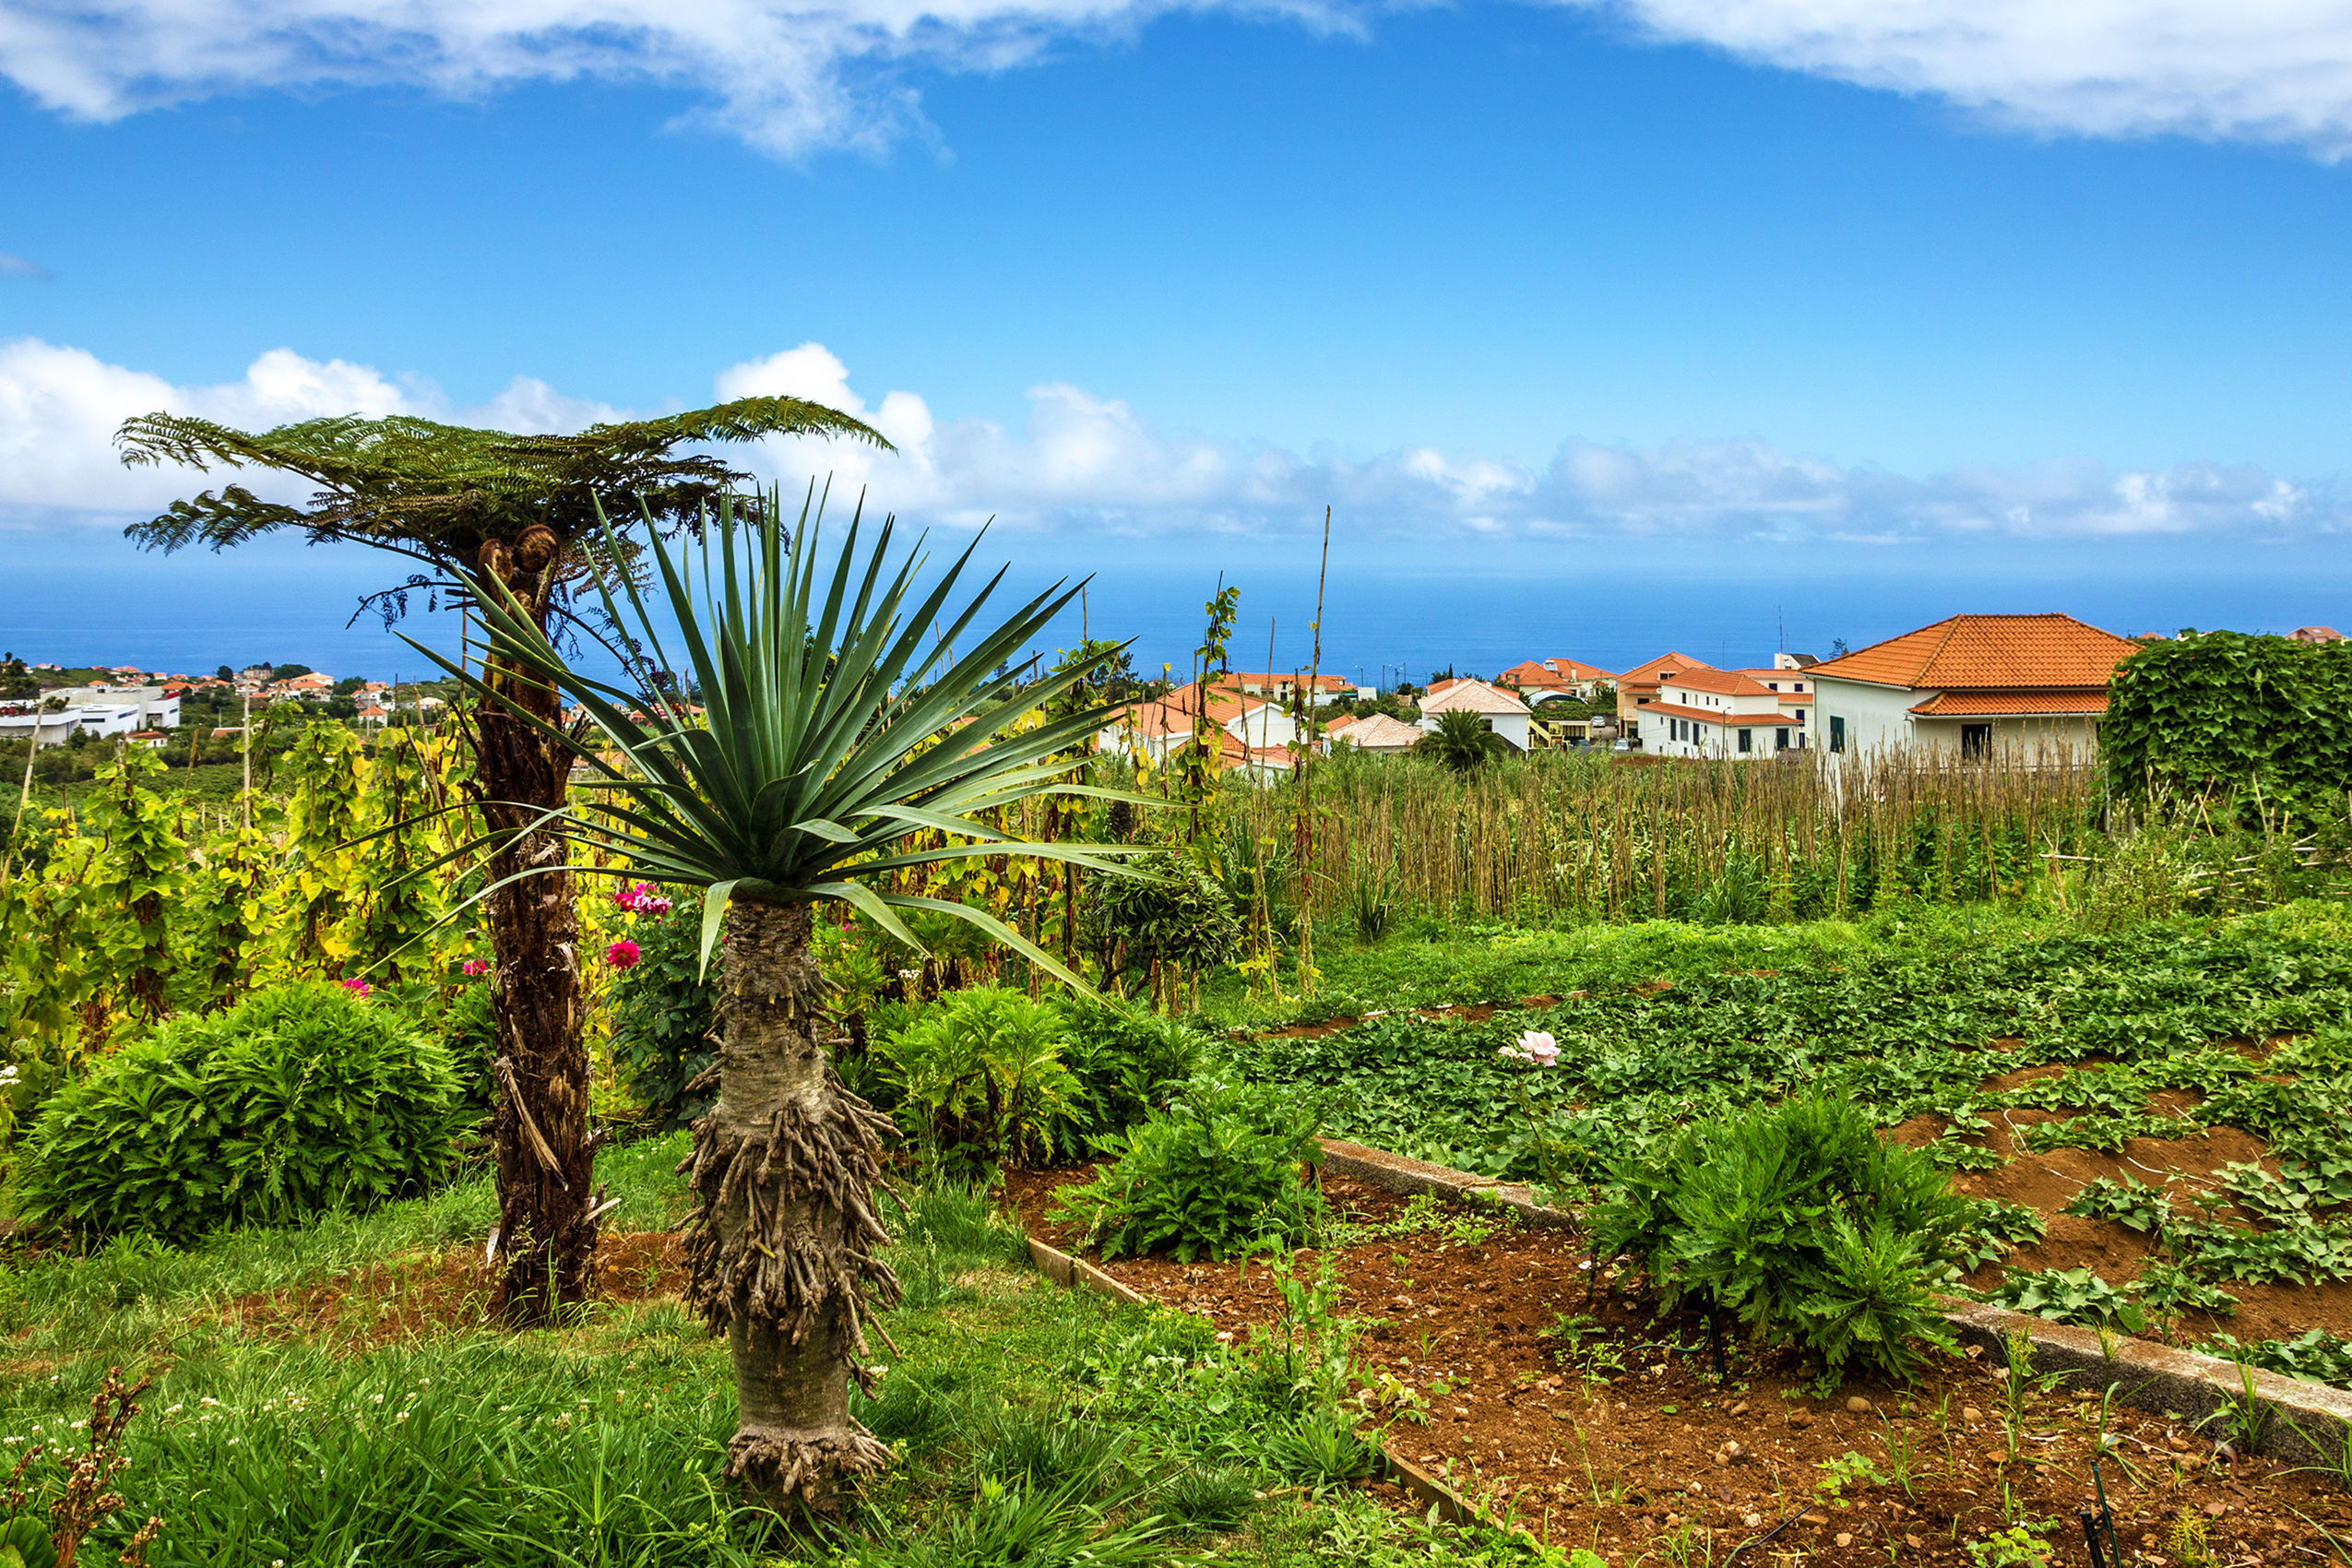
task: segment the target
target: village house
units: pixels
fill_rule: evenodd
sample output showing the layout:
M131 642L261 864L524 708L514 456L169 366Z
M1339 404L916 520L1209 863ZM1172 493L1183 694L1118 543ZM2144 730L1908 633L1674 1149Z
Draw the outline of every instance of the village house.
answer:
M2095 748L2112 671L2140 645L2062 613L2013 615L1957 615L1812 667L1804 672L1815 683L1817 743L1835 756L1897 748L1966 758L1987 756L1998 750L2020 754L2078 753Z
M1484 681L1474 679L1451 679L1432 683L1420 699L1420 729L1428 733L1437 730L1442 714L1464 710L1479 716L1488 729L1523 754L1530 747L1530 710L1525 701Z
M34 735L38 746L61 743L78 731L100 737L127 736L143 730L170 730L180 723L180 695L162 687L126 686L98 683L90 685L43 690L37 700L10 706L10 710L0 712L0 740Z
M1246 768L1261 778L1287 772L1295 765L1289 748L1299 736L1296 723L1277 701L1242 692L1231 676L1215 678L1206 687L1190 683L1170 691L1162 698L1124 705L1113 710L1097 738L1098 749L1123 754L1139 750L1158 766L1193 743L1196 719L1205 719L1220 734L1219 767Z
M1424 737L1424 730L1384 713L1374 713L1361 719L1341 717L1325 725L1325 750L1334 750L1344 745L1372 754L1393 754L1409 751Z
M1644 709L1657 699L1661 679L1688 671L1712 669L1705 661L1670 651L1620 674L1616 685L1618 716L1621 737L1636 745L1645 745L1648 732L1644 726Z
M1514 691L1532 707L1570 697L1589 701L1601 687L1619 680L1612 672L1565 657L1526 660L1501 672L1495 684Z
M1653 754L1669 756L1741 760L1767 759L1807 747L1807 716L1812 695L1790 689L1800 683L1778 671L1728 671L1689 668L1661 678L1657 694L1644 710L1644 747Z
M1316 695L1315 705L1321 707L1353 698L1370 700L1377 696L1377 693L1335 674L1322 673L1310 678L1303 671L1283 672L1235 672L1217 677L1213 683L1221 686L1231 686L1243 695L1268 697L1287 705L1300 689L1311 684Z

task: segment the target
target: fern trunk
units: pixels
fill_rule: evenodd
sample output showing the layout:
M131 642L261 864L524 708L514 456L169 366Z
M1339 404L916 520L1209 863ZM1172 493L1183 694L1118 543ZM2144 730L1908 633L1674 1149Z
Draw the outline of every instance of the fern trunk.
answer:
M591 1216L593 1158L588 1126L588 1064L583 1040L577 915L569 872L542 870L502 888L488 900L489 925L497 966L493 1007L498 1088L493 1128L500 1212L498 1306L504 1319L518 1327L546 1321L560 1305L584 1301L592 1285L596 1227ZM490 861L492 882L566 861L564 841L544 828L544 815L564 802L571 754L493 702L479 710L476 775L489 827L519 834ZM555 693L516 680L510 671L493 668L493 678L549 723L559 718Z
M700 1203L684 1229L691 1276L687 1303L730 1341L740 1405L726 1475L778 1512L837 1513L845 1481L887 1463L890 1453L849 1415L850 1382L872 1392L879 1375L865 1365L864 1318L898 1299L898 1283L876 1252L888 1239L872 1206L888 1121L842 1087L827 1053L834 1019L825 1005L826 985L810 947L814 907L738 897L727 911L721 960L723 984L719 1099L695 1127L695 1145L685 1167Z

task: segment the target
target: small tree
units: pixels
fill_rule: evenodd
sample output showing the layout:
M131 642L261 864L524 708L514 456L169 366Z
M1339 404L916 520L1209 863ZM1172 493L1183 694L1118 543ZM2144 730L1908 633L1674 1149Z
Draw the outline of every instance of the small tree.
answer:
M726 1472L771 1506L834 1510L844 1478L886 1464L890 1453L849 1416L850 1379L872 1390L862 1323L897 1295L872 1194L889 1123L845 1088L832 1066L828 985L811 947L816 903L845 900L902 943L921 949L901 914L925 912L964 921L1066 980L1056 960L983 910L900 889L900 873L1014 852L1113 869L1111 847L1014 842L985 817L1043 793L1087 792L1053 756L1102 725L1100 708L1026 723L1093 672L1087 663L1026 687L1007 664L1079 590L1049 590L994 629L967 637L994 584L941 625L970 550L923 597L914 592L915 560L887 571L889 524L861 564L855 525L829 572L820 565L811 518L788 537L772 502L742 529L723 499L698 598L657 534L652 550L704 714L666 702L645 677L672 666L633 586L623 584L653 661L636 664L636 692L578 674L527 615L486 605L484 617L504 666L583 709L593 739L560 731L524 707L516 683L485 682L423 650L592 770L598 806L562 814L553 829L611 856L613 874L704 889L701 953L721 952L719 1099L695 1124L690 1179L699 1205L686 1223L690 1306L731 1340L740 1411ZM905 851L899 842L914 828L944 835L941 848Z
M1437 727L1414 746L1415 753L1427 755L1451 770L1467 774L1505 751L1509 744L1492 732L1479 715L1463 709L1451 709L1439 715Z
M422 570L364 600L393 620L418 592L522 618L544 638L551 626L580 626L571 599L591 570L629 571L640 542L625 530L637 518L652 535L695 526L708 505L749 479L700 448L783 433L841 435L889 445L876 432L847 415L798 398L756 397L657 420L599 425L575 435L519 435L404 417L319 419L255 434L162 412L127 421L116 436L125 462L258 469L299 476L315 488L306 505L266 500L239 484L203 493L126 530L141 545L168 552L200 544L219 551L286 529L312 543L361 543L414 562ZM504 1262L499 1294L510 1322L538 1322L555 1303L585 1297L595 1241L577 920L561 838L547 825L564 803L573 754L560 736L558 694L493 647L479 678L499 696L476 714L471 735L480 808L492 832L490 903L499 1094L493 1126L501 1209L492 1251ZM607 503L624 517L619 532L599 522Z

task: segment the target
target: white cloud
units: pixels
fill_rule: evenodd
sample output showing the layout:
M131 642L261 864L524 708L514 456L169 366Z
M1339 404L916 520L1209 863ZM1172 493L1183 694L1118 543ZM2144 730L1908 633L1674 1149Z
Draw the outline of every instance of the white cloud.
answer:
M1176 0L0 0L0 70L48 108L100 121L198 97L258 90L406 85L461 98L528 82L599 78L683 86L707 98L697 117L773 153L790 155L819 146L879 147L922 124L914 93L897 79L907 67L992 72L1034 61L1062 41L1127 32ZM1327 0L1246 0L1235 8L1329 22Z
M1419 445L1360 459L1165 434L1125 402L1056 382L1032 387L1022 429L978 419L938 419L920 394L897 389L871 404L838 357L819 343L810 343L720 370L712 382L717 398L774 393L811 398L869 420L897 445L893 452L846 442L774 439L730 452L762 477L797 489L814 476L916 523L968 529L993 517L1010 528L1097 537L1258 538L1312 531L1333 505L1357 539L1384 537L1434 552L1452 540L1635 540L1663 542L1893 545L1966 538L2217 539L2251 541L2346 530L2352 506L2254 467L2188 461L2157 470L2120 470L2079 458L2017 468L1970 466L1919 479L1783 450L1759 439L1682 439L1643 448L1566 440L1543 467ZM0 525L68 518L115 524L215 481L188 472L120 467L110 440L123 418L163 408L252 427L330 413L407 411L516 429L574 430L626 413L519 375L492 403L449 415L430 382L277 349L257 357L241 380L186 388L76 349L22 339L0 347Z
M51 109L96 121L214 94L397 85L468 97L526 82L601 78L674 84L704 97L695 118L780 155L827 146L878 148L922 125L912 70L1000 71L1039 60L1063 42L1125 36L1162 12L1203 8L1290 19L1322 30L1359 30L1366 16L1409 0L0 0L0 71ZM2352 150L2352 10L2344 0L1556 0L1625 17L1649 37L1717 46L1745 59L1892 90L1937 94L2014 125L2101 137L2166 132L2292 143L2334 158Z
M0 252L0 278L15 279L38 281L48 280L52 276L46 269L25 258L10 253Z
M2298 145L2331 160L2352 154L2352 5L2344 0L1563 0L1611 9L1657 39L1713 44L1746 60L1833 77L1874 89L1940 95L2002 124L2035 130L2116 137L2167 133Z

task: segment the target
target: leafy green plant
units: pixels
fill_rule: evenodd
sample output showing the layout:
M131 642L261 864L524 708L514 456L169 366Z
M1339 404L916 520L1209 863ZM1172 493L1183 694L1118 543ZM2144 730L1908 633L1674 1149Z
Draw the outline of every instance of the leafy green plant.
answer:
M52 1098L33 1132L18 1188L25 1216L91 1238L135 1231L184 1242L222 1225L288 1224L330 1210L359 1209L421 1189L447 1160L458 1087L447 1051L391 1010L342 987L314 981L258 992L224 1015L174 1018Z
M1106 974L1122 975L1140 967L1157 988L1156 999L1173 1004L1175 981L1231 959L1241 945L1243 926L1231 897L1218 881L1175 855L1161 852L1137 861L1138 877L1098 879L1086 910L1100 947Z
M2111 1325L2133 1335L2146 1327L2146 1314L2126 1291L2116 1289L2085 1265L2077 1268L2012 1272L1985 1299L1999 1305L2041 1316L2051 1321L2085 1326Z
M2219 1333L2199 1347L2199 1350L2291 1376L2352 1389L2352 1337L2340 1336L2322 1329L2311 1329L2294 1340L2266 1339L2241 1345L2231 1336Z
M2017 1246L2037 1243L2046 1233L2046 1222L2037 1209L2000 1199L1966 1199L1966 1219L1954 1235L1954 1277L2003 1258Z
M2085 1185L2061 1211L2068 1215L2116 1222L2139 1233L2162 1236L2171 1218L2170 1198L2165 1188L2143 1183L2127 1172L2119 1179L2097 1178Z
M2151 1311L2170 1317L2189 1312L2200 1312L2222 1316L2235 1312L2239 1299L2218 1286L2197 1278L2180 1264L2158 1260L2146 1265L2131 1289Z
M1668 1305L1693 1294L1768 1339L1793 1337L1821 1354L1834 1374L1851 1358L1907 1378L1920 1364L1913 1341L1949 1347L1951 1336L1932 1306L1930 1282L1941 1275L1968 1213L1925 1156L1879 1140L1869 1117L1847 1100L1822 1097L1699 1123L1613 1172L1617 1193L1593 1218L1596 1253L1625 1253L1639 1260Z
M1163 1252L1187 1262L1201 1256L1221 1260L1268 1243L1296 1245L1310 1236L1321 1215L1320 1193L1302 1180L1301 1170L1321 1161L1316 1107L1274 1087L1206 1076L1189 1081L1166 1108L1123 1135L1114 1163L1091 1183L1062 1191L1056 1215L1084 1225L1087 1241L1111 1257Z
M966 1180L999 1167L1039 1162L1055 1153L1050 1134L1051 1123L1068 1110L1077 1083L1061 1060L1068 1023L1058 1008L1007 989L990 987L948 993L900 1033L874 1046L897 1093L897 1118L932 1168Z

